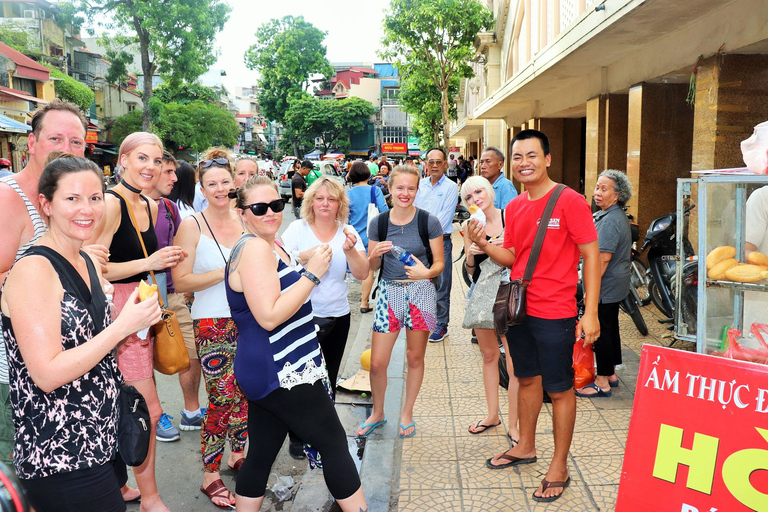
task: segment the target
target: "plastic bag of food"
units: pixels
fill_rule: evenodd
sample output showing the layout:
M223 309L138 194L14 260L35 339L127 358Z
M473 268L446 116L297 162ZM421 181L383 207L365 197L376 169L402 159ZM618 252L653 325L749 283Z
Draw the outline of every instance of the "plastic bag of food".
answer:
M726 358L763 364L768 364L768 348L755 349L743 346L738 340L741 338L741 331L731 328L727 332L728 340L728 346L723 354L716 354Z
M575 389L579 389L594 382L595 378L594 357L594 353L592 344L586 345L583 340L579 338L575 343L573 353L574 383Z
M749 138L741 142L741 149L744 161L748 169L756 174L766 174L768 171L768 122L764 122L755 126L753 133Z

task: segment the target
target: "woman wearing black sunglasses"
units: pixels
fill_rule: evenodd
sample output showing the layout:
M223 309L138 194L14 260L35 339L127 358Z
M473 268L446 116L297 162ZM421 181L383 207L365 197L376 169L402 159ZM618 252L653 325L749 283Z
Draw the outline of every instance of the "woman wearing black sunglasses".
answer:
M178 293L196 293L191 312L194 324L195 342L208 394L209 406L204 415L201 434L202 456L204 475L201 491L218 507L226 508L234 503L234 498L221 480L219 471L226 441L229 440L230 450L228 465L237 471L242 466L247 435L247 401L234 379L234 357L237 349L238 333L227 303L224 282L224 268L232 247L245 230L237 214L230 207L230 192L234 185L234 171L226 149L210 148L199 165L199 181L208 204L204 210L182 221L174 242L185 249L189 257L171 272ZM181 415L189 418L195 411L182 411Z
M274 240L282 222L284 206L274 182L264 177L254 177L237 192L237 206L248 231L233 247L225 282L231 312L241 335L235 362L235 375L241 388L249 400L248 419L249 436L259 441L249 451L237 478L236 503L237 511L258 511L262 503L271 467L290 429L322 455L323 473L329 489L343 511L367 510L357 470L347 448L346 436L324 384L326 372L315 330L310 293L329 269L333 252L328 244L321 244L309 257L304 269Z

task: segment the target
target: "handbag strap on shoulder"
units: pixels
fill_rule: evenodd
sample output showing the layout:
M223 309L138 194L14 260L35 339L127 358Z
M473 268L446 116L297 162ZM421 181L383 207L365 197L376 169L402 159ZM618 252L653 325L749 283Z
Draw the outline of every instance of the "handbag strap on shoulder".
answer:
M127 198L115 188L111 189L125 201L127 210L129 214L131 222L136 231L137 235L145 257L149 257L140 231L131 205ZM158 293L158 297L161 309L165 309L165 305L160 293ZM152 278L152 282L156 284L157 282L153 271L151 268L149 272ZM151 224L152 220L150 215L149 221Z
M533 246L527 263L523 278L524 283L530 283L541 249L550 219L559 196L566 187L564 184L558 184L554 189L548 201L543 214L540 220Z

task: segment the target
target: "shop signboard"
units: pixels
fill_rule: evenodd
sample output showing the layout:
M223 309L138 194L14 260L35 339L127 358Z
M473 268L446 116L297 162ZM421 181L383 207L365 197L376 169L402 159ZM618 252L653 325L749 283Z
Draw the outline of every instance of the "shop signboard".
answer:
M85 142L89 144L94 144L98 142L98 132L90 130L86 132L86 138Z
M382 153L389 154L407 154L407 143L382 143L381 147Z
M414 136L408 136L408 148L409 152L412 151L418 151L420 148L419 140L418 137Z
M768 366L713 356L645 345L642 350L638 379L616 507L620 512L683 512L768 511Z

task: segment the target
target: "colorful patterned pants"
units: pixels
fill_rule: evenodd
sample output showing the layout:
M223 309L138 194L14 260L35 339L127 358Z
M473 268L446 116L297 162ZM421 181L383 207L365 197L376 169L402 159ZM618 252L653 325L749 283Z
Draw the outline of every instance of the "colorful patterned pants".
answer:
M209 401L209 406L205 415L201 435L202 458L205 472L219 472L226 440L229 439L231 452L240 452L244 450L247 437L248 402L236 382L234 374L234 361L237 345L238 331L234 321L230 318L194 319L194 329L197 352L201 365Z

